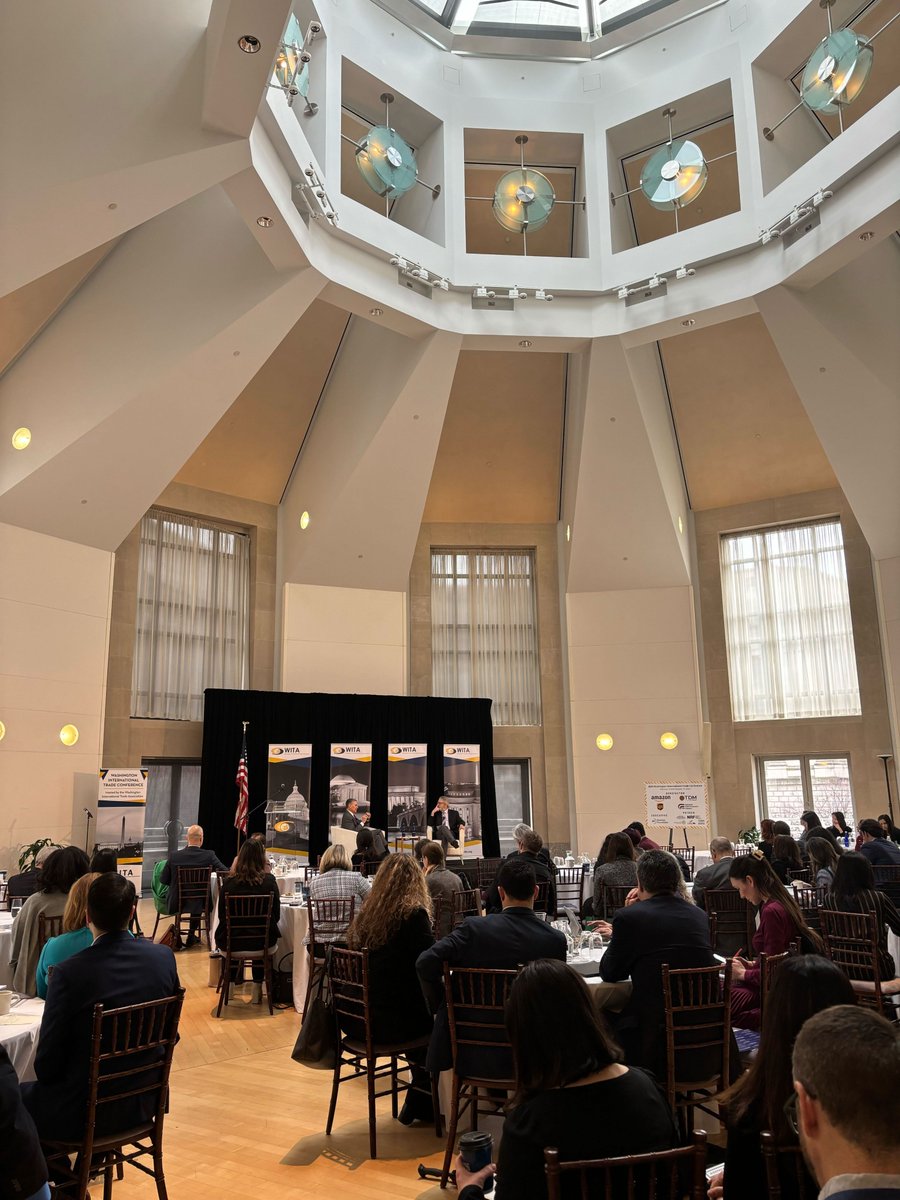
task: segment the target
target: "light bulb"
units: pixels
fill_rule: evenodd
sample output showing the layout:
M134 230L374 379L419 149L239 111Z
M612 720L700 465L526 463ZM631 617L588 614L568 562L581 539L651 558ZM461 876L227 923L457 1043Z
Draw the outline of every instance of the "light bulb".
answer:
M663 748L667 750L674 750L678 745L678 738L676 734L672 732L664 732L660 738L660 743Z
M11 439L11 443L14 449L18 450L22 450L28 447L32 437L30 429L25 427L21 427L14 432Z
M70 747L75 745L79 738L79 731L74 724L66 724L59 730L59 739L65 746Z
M606 733L602 733L597 736L596 741L597 748L602 751L608 751L614 746L614 740L610 734Z
M305 531L308 527L311 519L308 511L304 511L301 515L299 521L300 528Z

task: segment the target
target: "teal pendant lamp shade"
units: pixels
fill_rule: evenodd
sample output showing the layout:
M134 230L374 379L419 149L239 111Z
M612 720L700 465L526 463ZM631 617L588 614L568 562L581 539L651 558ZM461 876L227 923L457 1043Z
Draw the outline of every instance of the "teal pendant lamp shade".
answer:
M497 183L493 197L492 210L496 219L505 229L516 233L533 232L544 226L549 218L556 200L554 188L547 177L539 171L523 168L505 173Z
M641 172L640 187L649 203L659 210L669 211L684 207L692 202L700 195L708 180L708 167L701 149L694 143L686 139L673 139L652 155Z
M379 196L400 197L411 189L417 181L418 169L413 151L403 138L394 130L385 125L372 127L357 146L356 161L360 172L367 185Z
M824 114L835 114L843 107L853 102L863 89L871 71L874 59L874 51L867 39L847 28L830 33L823 40L809 58L803 73L800 88L802 101L811 110Z

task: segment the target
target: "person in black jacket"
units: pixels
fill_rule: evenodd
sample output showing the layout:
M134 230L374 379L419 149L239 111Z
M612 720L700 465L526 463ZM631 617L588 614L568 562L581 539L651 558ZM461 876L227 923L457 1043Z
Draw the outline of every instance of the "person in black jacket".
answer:
M425 1036L431 1032L432 1020L416 975L417 958L434 942L432 930L432 904L423 873L410 855L390 854L373 877L371 890L348 929L347 939L350 950L368 949L369 1011L373 1040L385 1044L397 1043ZM398 1118L404 1125L416 1120L431 1121L433 1117L429 1076L424 1067L425 1051L408 1053L412 1068L412 1084ZM365 1034L360 1022L343 1021L344 1032L360 1038Z
M0 1200L50 1200L47 1167L34 1123L23 1104L18 1078L4 1047L0 1044Z
M167 862L160 876L161 882L169 887L168 900L168 913L174 914L180 911L177 877L177 867L196 868L208 867L217 872L227 870L214 851L203 848L203 830L198 824L188 827L186 847L174 853ZM202 901L191 901L190 914L189 933L186 943L187 949L196 944L202 910Z
M534 865L523 856L506 860L501 866L497 881L503 909L501 913L484 917L469 917L455 930L420 955L415 967L423 990L436 1016L426 1065L433 1071L447 1070L452 1066L449 1026L443 991L443 963L461 967L514 969L521 964L540 958L566 959L566 940L563 934L549 925L532 911L537 890ZM511 1067L506 1056L485 1051L480 1058L480 1067L492 1078L508 1077ZM476 1064L465 1061L456 1065L464 1072L472 1070Z
M89 923L95 939L90 947L56 965L43 1014L35 1062L36 1081L22 1084L22 1096L42 1139L79 1139L83 1134L88 1091L88 1078L94 1005L116 1008L174 996L179 984L174 955L168 947L131 936L127 929L137 901L133 884L118 873L104 873L89 888L87 904ZM157 1101L152 1092L100 1106L96 1130L98 1136L141 1125L153 1116ZM154 1050L147 1062L157 1061L159 1056ZM129 1058L129 1066L139 1065Z
M218 948L224 952L228 933L228 923L226 918L227 896L272 896L266 941L261 940L258 930L259 918L236 916L231 921L231 935L232 951L249 950L261 950L275 945L279 935L278 928L281 910L279 889L276 879L266 871L265 846L258 840L250 839L241 846L234 871L226 878L219 892L216 940ZM260 960L252 963L252 1003L261 1003L265 964ZM239 973L244 967L240 966L232 966L232 982L238 982ZM256 925L257 932L241 934L241 926Z
M621 1050L613 1041L583 979L564 963L543 959L526 965L512 987L505 1020L513 1052L518 1089L503 1129L497 1161L496 1200L547 1200L543 1150L550 1145L558 1149L562 1162L666 1150L678 1144L673 1116L652 1078L642 1070L621 1065ZM456 1175L461 1200L482 1200L484 1183L493 1167L471 1175L457 1158Z
M600 963L600 974L605 981L619 981L631 978L633 988L630 1000L616 1021L615 1032L625 1051L627 1062L662 1074L664 1049L664 1007L660 967L665 963L674 969L712 966L715 962L710 943L709 921L705 913L676 894L679 882L679 869L672 856L662 851L646 851L637 862L638 879L637 900L615 914L611 927L601 922L600 930L611 935L611 942Z
M557 913L557 901L555 871L542 856L543 840L537 832L525 826L516 826L516 850L509 855L505 861L524 860L530 862L534 869L536 882L548 883L546 910L550 917L555 917ZM503 908L498 887L499 873L488 891L486 899L486 910L488 914L496 914L501 912Z

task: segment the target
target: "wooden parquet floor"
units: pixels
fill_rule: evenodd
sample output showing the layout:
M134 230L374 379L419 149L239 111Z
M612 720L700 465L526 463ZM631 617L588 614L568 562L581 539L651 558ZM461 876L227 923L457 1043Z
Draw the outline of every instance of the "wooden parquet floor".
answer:
M348 1082L341 1086L333 1135L324 1136L332 1073L308 1069L293 1062L290 1057L301 1019L292 1008L269 1015L267 1005L251 1006L248 998L226 1007L222 1020L215 1019L216 992L208 986L208 953L205 946L177 954L180 979L186 990L179 1042L174 1055L170 1105L164 1136L165 1171L170 1200L300 1200L305 1197L437 1199L455 1195L417 1178L417 1164L440 1165L443 1149L432 1127L405 1127L391 1119L389 1097L378 1101L378 1161L369 1160L365 1082ZM114 1185L114 1200L149 1200L157 1195L153 1180L126 1166L124 1179ZM142 927L149 933L154 919L150 904L141 902Z

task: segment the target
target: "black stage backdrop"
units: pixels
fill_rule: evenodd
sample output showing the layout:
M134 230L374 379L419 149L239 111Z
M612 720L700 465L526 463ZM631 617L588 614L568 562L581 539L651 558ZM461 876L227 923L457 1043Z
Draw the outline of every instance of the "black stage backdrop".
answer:
M227 863L237 839L234 822L237 800L236 775L241 751L242 721L248 721L249 832L265 831L269 744L311 742L310 855L312 861L327 848L329 833L330 746L335 742L372 743L371 802L373 825L387 830L387 748L390 741L428 743L428 813L443 790L443 745L455 742L479 744L483 854L492 857L500 854L493 762L491 700L315 693L289 693L219 689L205 689L202 763L198 819L205 832L205 842Z

